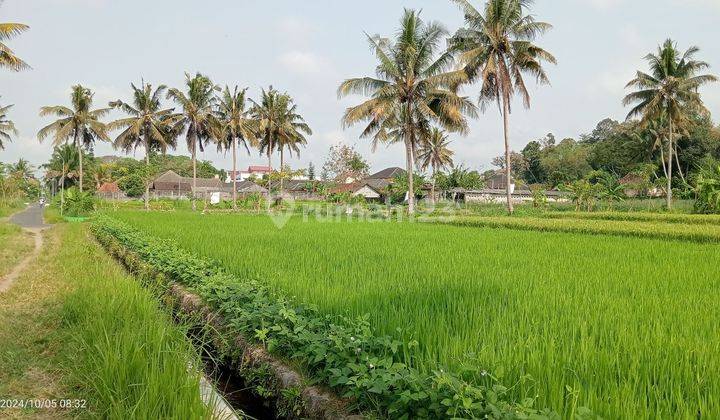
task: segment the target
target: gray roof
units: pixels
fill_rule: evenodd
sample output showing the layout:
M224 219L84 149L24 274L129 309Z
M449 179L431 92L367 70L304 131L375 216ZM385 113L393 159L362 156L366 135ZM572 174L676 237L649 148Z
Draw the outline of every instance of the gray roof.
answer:
M369 176L364 180L379 179L392 179L399 175L405 175L406 171L401 168L397 167L390 167Z

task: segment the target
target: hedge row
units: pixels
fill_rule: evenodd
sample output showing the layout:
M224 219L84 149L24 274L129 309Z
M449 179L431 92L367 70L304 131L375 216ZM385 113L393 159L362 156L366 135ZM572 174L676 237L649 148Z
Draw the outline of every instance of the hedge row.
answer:
M598 220L621 221L650 222L696 225L713 225L720 226L720 215L677 214L667 213L631 212L546 212L538 213L535 217L554 219L583 219Z
M720 243L720 226L696 224L692 225L688 224L641 222L585 219L522 217L478 217L461 217L445 221L439 219L430 221L434 222L459 226L506 228L522 230L611 235L637 237L655 239L686 241L702 243Z
M223 317L228 324L249 340L264 345L269 352L296 362L315 380L330 387L340 395L354 401L355 409L375 417L406 418L482 418L505 419L525 418L542 419L558 418L557 413L533 408L533 401L529 399L520 403L508 401L507 389L499 384L484 386L469 383L455 375L439 369L427 375L402 363L399 352L402 343L387 337L375 336L366 319L352 319L322 315L312 306L299 304L269 289L257 280L239 278L224 271L216 263L196 256L178 247L174 242L149 236L122 222L103 216L93 221L92 230L99 241L106 246L121 246L137 255L146 263L172 280L190 288Z

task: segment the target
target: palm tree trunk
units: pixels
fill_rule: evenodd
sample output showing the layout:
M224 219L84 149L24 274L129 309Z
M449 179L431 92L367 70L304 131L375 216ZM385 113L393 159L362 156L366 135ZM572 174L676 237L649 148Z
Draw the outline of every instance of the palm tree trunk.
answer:
M508 213L512 215L514 211L512 200L511 183L512 183L511 172L512 174L511 166L509 136L509 102L507 97L503 94L503 114L504 134L505 156L506 193L507 205Z
M284 172L283 174L284 168L284 151L282 147L280 149L280 194L282 198L283 193L284 183Z
M269 167L271 173L268 177L268 184L267 182L268 188L267 186L268 192L268 197L271 195L272 191L272 182L270 177L272 174L272 157L271 150L269 147L267 152L268 164L268 169Z
M408 181L408 212L411 216L415 211L414 182L413 169L413 153L411 139L409 133L406 136L406 161Z
M412 129L411 122L412 109L411 106L412 101L407 101L407 107L405 140L406 146L406 161L408 181L408 214L412 216L415 212L414 184L413 167Z
M233 137L232 142L233 166L232 170L233 172L232 182L233 184L233 191L232 195L233 205L233 210L237 212L237 172L236 168L237 168L236 164L237 159L236 152L236 142L237 138Z
M431 194L431 200L432 204L436 203L435 193L436 179L436 170L437 172L435 165L433 165L432 179Z
M63 176L61 180L61 198L60 215L63 216L64 210L64 190L65 176Z
M684 174L682 170L681 164L679 160L679 154L677 148L677 144L675 144L674 147L675 162L676 162L678 170L678 172L684 184L687 184L687 182Z
M149 142L147 131L145 134L145 146L146 154L145 158L146 168L147 173L146 174L149 178L150 174L150 169L149 171L150 165L149 155L150 151ZM149 179L145 179L145 189L144 206L146 211L150 211L149 202Z
M668 171L667 182L667 209L670 210L672 209L672 170L673 142L673 123L672 118L669 118L669 122L670 134L668 142L668 146L667 167Z
M193 184L191 194L192 206L192 210L196 212L196 205L195 196L197 189L197 185L196 181L197 179L196 156L196 144L198 140L194 139L192 145L192 155L193 177Z
M83 158L82 147L79 136L78 132L76 129L75 136L75 140L78 151L79 157L79 189L81 193L83 190L83 175L84 177L83 168Z

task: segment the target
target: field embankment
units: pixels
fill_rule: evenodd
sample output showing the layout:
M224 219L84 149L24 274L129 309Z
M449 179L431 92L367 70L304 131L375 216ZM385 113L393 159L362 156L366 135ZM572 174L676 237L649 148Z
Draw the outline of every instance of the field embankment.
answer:
M429 374L442 366L476 384L487 385L496 380L509 385L512 399L535 398L536 407L550 407L567 417L582 405L607 418L687 418L720 415L720 382L712 372L720 371L720 343L713 327L720 314L718 289L720 248L715 244L647 239L602 234L587 234L462 227L427 223L414 224L383 221L322 222L295 217L281 230L266 216L201 215L179 212L172 215L120 212L112 214L148 234L175 241L183 250L215 262L240 279L253 279L300 302L315 305L321 315L364 317L371 328L398 341L400 361Z
M37 260L24 272L10 290L0 295L0 365L10 368L0 370L0 398L40 401L41 407L0 409L0 416L31 418L209 418L211 412L200 399L198 357L184 333L160 307L154 296L126 274L106 253L90 240L83 225L66 224L45 232L46 244ZM189 361L195 368L188 372ZM55 405L48 408L46 401Z
M447 221L440 219L427 219L428 221L442 223L457 226L491 228L501 228L532 231L575 233L580 234L624 236L663 240L672 240L705 243L720 243L720 223L716 223L714 217L708 217L689 223L679 218L654 218L646 216L639 216L634 220L630 218L624 219L620 217L606 214L599 214L594 217L575 214L547 214L537 217L477 216L467 216L453 218Z

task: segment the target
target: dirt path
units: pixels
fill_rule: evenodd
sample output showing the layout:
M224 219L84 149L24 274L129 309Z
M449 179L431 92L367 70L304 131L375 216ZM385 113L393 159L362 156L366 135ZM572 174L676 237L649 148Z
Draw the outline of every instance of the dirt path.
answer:
M10 222L19 226L25 231L31 233L34 237L34 247L33 251L19 262L7 276L0 278L0 294L8 290L27 267L39 254L43 244L43 240L42 231L50 226L44 224L43 219L43 210L41 206L35 205L29 207L23 211L17 213L10 218Z

